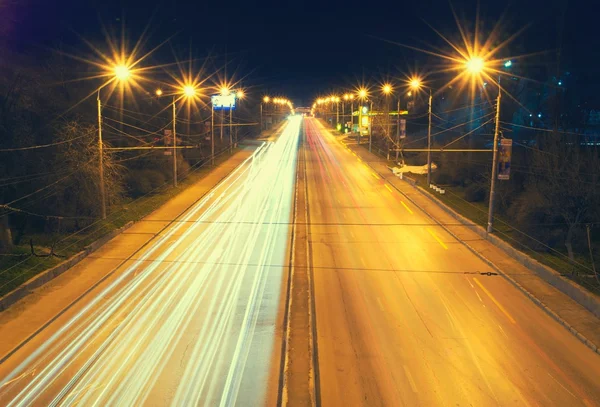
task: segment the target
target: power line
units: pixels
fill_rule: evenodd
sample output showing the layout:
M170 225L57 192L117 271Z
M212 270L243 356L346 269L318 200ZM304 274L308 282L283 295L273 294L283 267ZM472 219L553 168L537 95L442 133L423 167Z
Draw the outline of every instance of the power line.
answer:
M65 140L58 142L48 144L31 146L27 147L12 148L8 149L0 149L0 152L11 152L31 150L37 149L46 148L72 142L74 141L88 136L88 135L96 132L95 128L94 130L80 136L75 137L71 139Z

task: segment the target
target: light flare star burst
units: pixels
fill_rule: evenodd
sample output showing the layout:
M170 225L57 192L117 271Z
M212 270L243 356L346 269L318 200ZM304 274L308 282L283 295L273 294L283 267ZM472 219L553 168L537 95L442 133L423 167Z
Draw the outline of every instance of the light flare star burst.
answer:
M275 341L275 329L289 229L301 117L291 117L277 142L263 144L208 195L196 204L142 254L130 262L123 272L68 318L8 375L0 380L0 405L11 406L42 405L143 405L148 402L166 405L263 405L266 387ZM239 389L244 389L244 400L238 399Z

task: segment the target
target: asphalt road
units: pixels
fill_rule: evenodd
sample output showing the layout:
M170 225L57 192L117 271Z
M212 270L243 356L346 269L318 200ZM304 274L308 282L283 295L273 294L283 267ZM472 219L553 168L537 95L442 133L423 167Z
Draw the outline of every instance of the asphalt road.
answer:
M194 206L143 251L127 262L118 276L100 285L0 365L0 406L45 405L127 405L183 406L198 405L265 405L274 400L276 385L269 386L273 371L278 371L281 342L276 340L275 332L279 324L281 297L288 247L298 135L301 118L289 120L276 142L266 143L205 198Z
M445 406L522 406L600 406L600 356L586 347L500 276L486 275L490 268L379 177L314 119L305 119L307 136L306 165L315 294L320 400L322 406Z

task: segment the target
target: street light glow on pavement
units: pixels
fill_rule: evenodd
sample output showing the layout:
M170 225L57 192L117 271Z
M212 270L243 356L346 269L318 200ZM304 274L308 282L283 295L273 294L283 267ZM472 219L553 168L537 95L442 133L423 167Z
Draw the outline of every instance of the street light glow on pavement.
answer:
M0 404L8 406L43 405L139 405L150 403L177 405L235 405L242 388L245 405L264 405L265 387L256 384L267 382L274 344L274 330L287 245L301 117L291 117L277 142L263 144L218 186L194 206L109 285L99 292L32 352L13 362L13 369L0 379Z

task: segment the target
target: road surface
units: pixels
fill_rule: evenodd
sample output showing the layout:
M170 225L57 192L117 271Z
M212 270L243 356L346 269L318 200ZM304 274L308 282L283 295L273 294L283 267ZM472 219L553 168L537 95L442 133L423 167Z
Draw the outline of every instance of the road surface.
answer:
M45 405L125 406L262 405L276 398L266 393L272 370L277 371L281 342L274 339L278 320L287 254L300 118L292 118L276 142L264 143L256 152L204 199L195 205L142 253L129 261L119 276L99 286L0 365L0 406Z
M306 119L307 147L305 151L308 188L308 204L314 277L320 399L322 406L445 406L587 406L600 405L600 356L586 347L500 276L484 274L494 271L391 187L339 142L314 119Z

